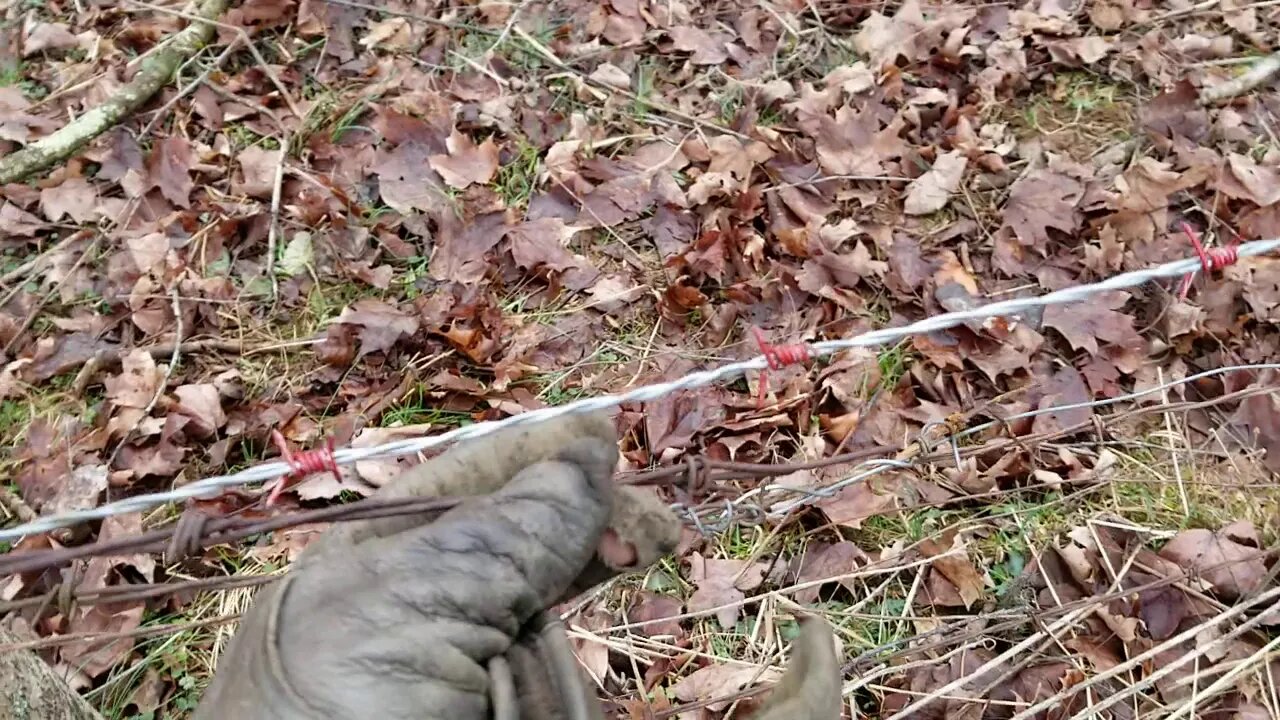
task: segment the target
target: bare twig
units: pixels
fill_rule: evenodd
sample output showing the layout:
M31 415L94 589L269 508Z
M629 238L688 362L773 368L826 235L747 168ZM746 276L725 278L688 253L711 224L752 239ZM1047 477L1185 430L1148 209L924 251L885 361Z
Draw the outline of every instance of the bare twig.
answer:
M17 493L12 490L6 485L0 485L0 505L11 517L15 517L21 522L30 522L36 518L36 514Z
M278 281L275 270L276 264L276 252L280 221L280 207L285 164L289 146L289 139L287 135L281 137L279 141L280 145L274 176L268 238L266 270L271 282L273 304L278 297Z
M204 83L214 70L220 67L241 42L241 37L235 37L222 51L194 80L186 85L172 98L161 107L139 133L139 139L144 138L149 135L152 129L167 116L170 110L182 99L196 90Z
M225 10L228 0L203 0L189 26L178 33L168 47L146 60L136 75L107 101L85 113L53 133L0 160L0 184L20 181L64 161L89 142L137 110L171 79L179 64L205 46L213 37L214 25L211 21Z
M210 20L214 26L228 31L236 35L251 53L259 67L272 83L289 109L297 118L302 119L304 115L294 102L291 95L281 82L278 76L261 54L247 33L243 28L225 23ZM152 4L141 0L127 0L132 4L152 11L192 20L200 19L197 17L185 12Z
M1273 79L1280 71L1280 50L1259 60L1249 70L1237 77L1222 84L1204 88L1201 92L1199 100L1201 105L1212 105L1248 92Z

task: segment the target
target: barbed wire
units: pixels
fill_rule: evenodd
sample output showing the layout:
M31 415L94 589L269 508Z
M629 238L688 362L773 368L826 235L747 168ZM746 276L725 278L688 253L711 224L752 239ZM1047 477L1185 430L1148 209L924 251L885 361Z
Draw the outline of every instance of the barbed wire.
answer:
M1091 420L1032 435L993 439L981 445L933 451L942 442L972 435L993 426L989 423L957 430L942 438L931 438L927 425L914 441L900 448L895 457L858 461L859 456L893 449L877 447L801 463L765 464L725 462L694 455L681 465L626 475L619 480L624 484L679 484L682 472L696 478L706 468L729 468L718 475L703 478L689 493L709 488L713 499L696 506L674 505L688 524L708 535L726 530L731 524L750 525L784 517L825 498L834 497L840 490L890 469L909 469L942 460L982 455L1017 445L1024 449L1098 425ZM11 552L0 557L0 574L27 573L56 568L85 557L163 551L170 563L208 546L298 525L438 512L456 505L459 499L371 498L362 501L268 518L210 517L191 507L177 523L140 534L82 546ZM236 575L224 578L174 583L137 584L88 592L82 596L90 601L121 602L188 590L197 591L238 587L242 582ZM771 484L726 497L733 489L722 484L732 480L789 474L801 469L818 469L856 462L851 474L827 486L795 487ZM1106 406L1156 393L1183 384L1225 373L1280 369L1280 363L1218 367L1115 398L1038 409L1006 418L1010 421L1079 405ZM1240 389L1209 400L1159 404L1136 408L1110 416L1103 422L1118 422L1137 415L1205 408L1280 390L1280 386L1263 384ZM984 493L975 493L896 508L902 511L991 498L1015 492L1027 492L1049 488L1043 483ZM37 597L0 603L0 614L43 602ZM778 496L804 495L798 502L773 502Z
M337 464L349 464L364 460L401 457L454 442L478 438L508 428L548 421L569 415L611 409L623 404L654 400L678 391L706 386L770 367L770 360L762 355L750 359L731 363L712 369L693 372L674 380L636 388L625 393L586 398L559 406L534 410L497 421L472 424L439 435L407 439L367 448L344 448L332 454ZM1100 282L1061 289L1041 296L1009 299L965 310L945 313L899 327L876 330L850 338L822 341L806 345L809 357L825 356L849 349L874 347L972 322L1017 315L1051 306L1075 303L1104 292L1127 289L1158 279L1184 276L1203 267L1199 258L1187 258L1150 268L1118 274ZM221 489L277 479L295 472L289 462L273 461L232 474L203 479L170 491L130 497L93 508L52 515L0 531L0 541L12 541L31 535L117 515L148 510L160 505L216 495ZM1253 241L1238 246L1239 258L1254 257L1280 249L1280 239Z

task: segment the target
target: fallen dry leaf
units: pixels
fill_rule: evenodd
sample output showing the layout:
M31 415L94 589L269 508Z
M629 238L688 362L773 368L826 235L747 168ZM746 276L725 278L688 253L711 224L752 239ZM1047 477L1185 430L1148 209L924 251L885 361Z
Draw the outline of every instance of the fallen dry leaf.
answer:
M1162 547L1158 556L1174 562L1185 569L1198 574L1213 586L1214 591L1224 599L1233 600L1258 589L1267 572L1267 567L1257 548L1243 545L1220 532L1197 528L1181 532Z
M903 208L907 215L925 215L939 210L945 206L951 194L958 189L969 160L956 149L938 157L928 172L916 179L909 185Z
M448 185L456 188L464 189L474 183L489 183L499 168L499 150L491 137L479 145L475 144L470 136L455 129L447 140L448 154L438 154L430 156L429 161L431 168L437 171Z

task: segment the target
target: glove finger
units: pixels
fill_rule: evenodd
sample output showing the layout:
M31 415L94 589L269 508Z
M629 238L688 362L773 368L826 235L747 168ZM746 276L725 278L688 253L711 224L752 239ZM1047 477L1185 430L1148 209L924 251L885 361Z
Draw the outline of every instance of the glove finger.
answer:
M499 489L524 468L535 463L556 458L563 449L579 439L591 439L612 449L610 471L617 462L617 436L611 420L604 413L571 414L553 421L509 428L490 435L461 442L442 454L408 469L378 491L373 497L381 499L415 497L429 498L462 497L487 494ZM432 521L440 514L435 512L344 523L331 529L318 541L312 544L301 559L307 561L375 537L386 537Z
M593 686L578 665L562 628L558 622L548 622L540 632L525 632L506 654L514 679L519 707L520 720L603 720L600 705L592 690Z
M623 573L641 571L673 551L679 542L682 526L678 517L665 502L644 488L621 486L615 489L615 499L608 527L602 534L596 555L570 589L568 596L573 596Z
M617 447L595 440L578 440L561 449L562 460L545 461L526 467L497 492L466 501L430 524L392 536L368 541L359 548L376 562L376 574L399 584L395 592L417 607L454 602L480 616L505 617L516 621L507 631L512 636L535 614L556 601L580 573L594 553L612 506L612 459ZM430 569L437 577L424 576L423 569Z
M813 616L800 620L801 631L792 647L792 655L784 675L752 720L792 720L799 717L808 720L839 720L842 713L842 698L841 675L834 647L835 639L830 625L821 617Z

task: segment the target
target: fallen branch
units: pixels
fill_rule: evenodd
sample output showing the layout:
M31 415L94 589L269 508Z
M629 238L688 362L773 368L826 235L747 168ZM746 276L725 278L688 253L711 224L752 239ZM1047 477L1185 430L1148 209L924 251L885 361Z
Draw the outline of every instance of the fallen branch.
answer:
M1199 103L1206 106L1212 105L1248 92L1267 82L1280 73L1280 52L1276 52L1262 58L1248 70L1239 76L1222 84L1204 88L1201 93Z
M167 47L146 59L135 76L106 102L90 110L57 131L0 160L0 184L22 181L32 175L48 169L64 161L89 142L134 112L170 81L179 64L199 51L214 37L213 22L194 22L175 36ZM212 21L226 9L227 0L203 0L195 13L202 19Z

